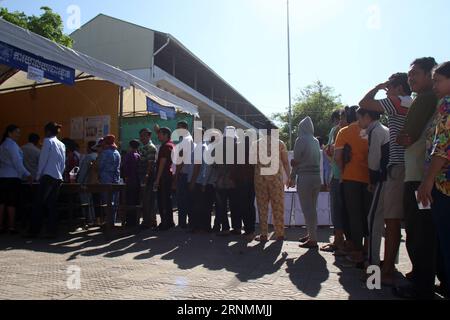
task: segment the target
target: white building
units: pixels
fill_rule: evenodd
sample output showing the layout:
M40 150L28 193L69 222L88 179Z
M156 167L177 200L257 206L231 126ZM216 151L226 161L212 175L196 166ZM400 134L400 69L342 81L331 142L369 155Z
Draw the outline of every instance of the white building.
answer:
M74 49L113 65L134 75L197 106L204 127L221 129L228 125L246 129L251 128L259 128L269 119L230 85L171 35L146 28L108 16L100 14L70 35L74 41Z

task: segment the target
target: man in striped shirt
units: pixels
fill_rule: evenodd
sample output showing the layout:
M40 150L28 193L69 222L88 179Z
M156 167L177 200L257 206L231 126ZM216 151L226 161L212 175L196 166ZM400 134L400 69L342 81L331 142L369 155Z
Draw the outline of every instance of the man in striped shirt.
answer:
M410 106L412 102L411 91L408 81L408 75L405 73L396 73L390 77L387 82L377 86L368 93L360 103L361 108L371 111L383 113L388 117L388 126L390 134L388 175L387 180L383 187L383 196L384 219L386 225L385 248L385 255L382 267L382 284L390 286L394 285L395 263L399 248L401 237L401 223L404 218L404 209L402 201L398 200L403 198L405 173L405 148L399 145L396 141L398 135L403 129ZM376 95L382 90L386 90L387 98L380 100L375 99Z

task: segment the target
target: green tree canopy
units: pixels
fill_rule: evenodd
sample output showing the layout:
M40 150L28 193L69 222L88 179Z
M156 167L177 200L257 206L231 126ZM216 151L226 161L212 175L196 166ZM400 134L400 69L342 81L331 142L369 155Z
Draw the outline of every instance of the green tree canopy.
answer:
M16 11L10 12L5 8L1 7L0 10L0 17L9 22L31 31L53 41L68 47L72 47L73 41L69 36L64 34L63 20L60 15L56 13L49 7L40 7L43 12L40 16L31 15L33 16L28 16L23 12Z
M334 89L324 85L320 80L314 83L301 90L300 95L297 97L292 109L293 121L292 126L292 139L294 144L298 134L298 126L301 120L308 116L311 117L315 127L315 136L324 138L327 137L332 127L331 120L331 116L334 110L338 109L343 107L340 101L340 96L334 94ZM284 112L273 115L276 121L280 126L280 139L284 141L289 147L290 150L294 147L289 145L289 118L288 111Z

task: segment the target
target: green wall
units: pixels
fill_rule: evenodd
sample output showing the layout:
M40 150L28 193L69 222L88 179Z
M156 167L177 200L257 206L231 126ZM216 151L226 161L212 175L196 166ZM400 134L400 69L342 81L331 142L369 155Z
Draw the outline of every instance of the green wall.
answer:
M134 139L139 139L139 134L140 130L144 128L148 128L153 131L154 124L157 124L161 127L169 127L172 131L176 129L176 126L179 121L185 121L189 124L190 132L193 126L194 119L194 115L178 113L175 119L162 120L159 116L154 116L126 117L122 119L122 133L123 133L121 150L126 150L130 141ZM152 140L155 145L159 144L157 137L154 133L152 136Z

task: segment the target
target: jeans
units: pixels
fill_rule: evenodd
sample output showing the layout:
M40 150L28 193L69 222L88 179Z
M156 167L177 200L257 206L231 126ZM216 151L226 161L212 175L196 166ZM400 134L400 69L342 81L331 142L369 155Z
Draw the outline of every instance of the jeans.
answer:
M40 183L35 201L34 208L32 214L32 218L30 230L30 234L37 235L41 232L43 213L45 209L48 213L46 230L49 234L57 234L57 220L58 216L57 207L57 203L62 181L53 178L47 175L45 175L40 179Z

